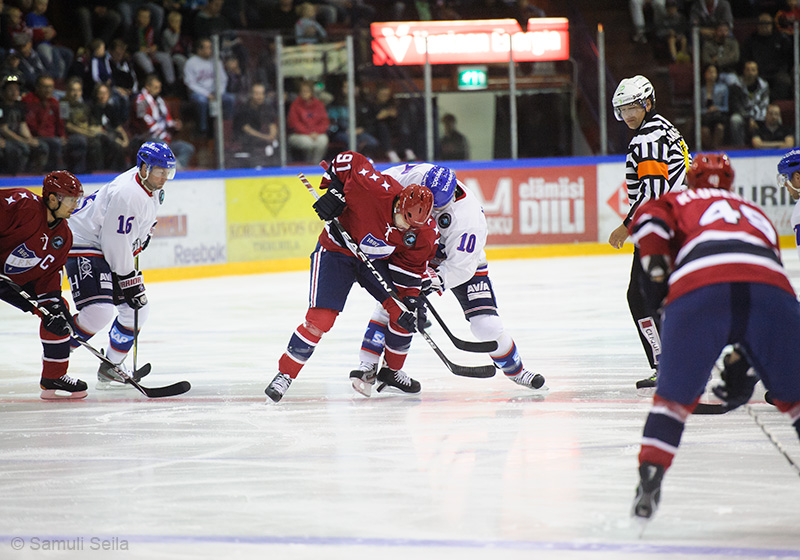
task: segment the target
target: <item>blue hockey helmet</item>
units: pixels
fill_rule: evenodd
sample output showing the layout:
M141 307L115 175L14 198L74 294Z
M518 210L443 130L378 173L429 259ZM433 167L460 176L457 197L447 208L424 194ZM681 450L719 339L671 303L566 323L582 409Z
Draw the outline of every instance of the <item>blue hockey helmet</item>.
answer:
M800 170L800 148L795 148L784 155L778 164L777 168L778 172L777 179L778 186L782 187L787 186L797 193L798 190L792 185L791 178L793 173Z
M164 143L152 142L146 142L142 144L137 153L137 168L141 168L142 163L147 166L147 173L148 177L152 167L160 167L166 169L168 173L167 179L174 178L176 169L177 161L172 151L168 145Z
M434 200L434 208L443 208L453 200L457 183L455 174L451 169L440 166L434 166L424 174L422 181L422 185L428 188L432 192Z

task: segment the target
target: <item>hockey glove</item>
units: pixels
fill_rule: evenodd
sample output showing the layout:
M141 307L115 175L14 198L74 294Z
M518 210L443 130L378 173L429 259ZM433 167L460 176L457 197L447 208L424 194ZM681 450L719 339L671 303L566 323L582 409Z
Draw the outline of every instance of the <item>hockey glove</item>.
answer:
M42 315L42 322L45 329L49 332L57 336L65 336L70 335L75 326L72 316L66 303L60 295L56 295L56 299L50 299L40 302L39 306L47 311L48 315Z
M749 401L753 393L758 378L744 354L737 352L739 359L733 363L730 354L723 359L724 368L720 375L723 382L712 388L713 393L723 401L722 407L725 412L735 409Z
M407 302L404 302L408 309L403 310L394 298L389 298L382 303L384 308L389 314L391 322L410 333L416 332L417 320L416 307L410 307Z
M313 207L315 211L322 220L329 221L341 215L346 206L343 183L339 180L337 176L331 173L331 179L328 184L327 191L314 203Z
M435 293L442 295L444 289L441 277L438 274L432 267L428 267L422 278L422 285L421 290L423 294L428 295Z
M415 329L420 326L424 328L430 325L427 318L427 310L422 299L415 296L408 296L402 299L404 303L409 310L409 311L414 313L416 319L415 322Z
M147 304L147 297L145 293L145 288L143 281L142 272L134 271L124 276L116 276L117 284L123 296L126 303L133 309L140 309Z

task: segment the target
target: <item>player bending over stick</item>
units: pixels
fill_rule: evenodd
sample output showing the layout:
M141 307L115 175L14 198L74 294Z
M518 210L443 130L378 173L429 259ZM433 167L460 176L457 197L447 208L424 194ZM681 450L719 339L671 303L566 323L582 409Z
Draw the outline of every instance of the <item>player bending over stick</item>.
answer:
M421 284L428 262L434 256L437 233L430 216L434 198L428 188L417 185L403 186L392 178L377 172L365 156L349 151L338 154L323 176L320 188L327 190L313 206L321 219L328 221L337 219L386 280L391 280L407 309L401 308L363 263L347 247L332 224L327 223L311 256L311 275L309 305L304 322L295 330L284 353L278 361L278 373L264 391L272 401L279 402L310 357L323 334L332 328L337 316L342 310L353 283L357 281L387 310L390 319L386 343L386 365L377 375L381 382L404 393L418 393L421 386L405 374L402 369L413 333L416 329Z
M758 206L729 191L735 175L726 154L697 154L688 170L689 191L667 194L642 204L628 229L640 252L642 265L652 281L653 288L647 295L653 308L664 307L661 335L663 344L653 405L644 427L639 462L640 480L631 514L641 520L649 520L658 508L662 479L679 446L685 422L695 408L707 382L709 373L724 346L735 344L755 368L729 368L716 392L728 410L747 402L759 377L772 396L776 408L789 415L800 436L800 358L794 338L800 330L800 305L781 262L777 231Z
M7 189L0 196L0 259L3 276L35 297L39 305L50 313L48 317L43 315L39 331L43 348L41 386L41 398L46 400L83 398L87 396L87 383L67 376L70 352L69 324L73 321L68 305L61 296L61 272L74 239L66 221L78 205L83 195L82 185L76 177L67 171L53 171L44 178L41 198L26 189ZM34 306L22 297L4 281L0 280L0 298L24 311L34 313Z
M465 186L457 181L455 174L451 169L427 163L398 165L385 170L384 174L397 180L401 185L420 184L429 188L433 194L434 207L431 214L438 225L440 236L437 254L423 279L422 289L425 294L441 293L449 288L459 301L474 336L482 341L497 341L497 350L490 353L493 362L511 380L520 385L536 390L542 388L545 382L544 376L525 370L514 340L505 330L498 314L496 300L488 273L488 264L484 249L488 232L485 216L478 200ZM376 306L365 333L359 356L361 364L349 374L354 390L368 397L378 374L377 367L387 339L388 314L382 306ZM377 388L379 392L385 388L381 382Z

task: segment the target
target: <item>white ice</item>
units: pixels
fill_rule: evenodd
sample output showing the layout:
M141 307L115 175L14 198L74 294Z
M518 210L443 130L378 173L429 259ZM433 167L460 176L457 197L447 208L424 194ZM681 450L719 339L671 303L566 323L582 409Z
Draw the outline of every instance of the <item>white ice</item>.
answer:
M800 558L800 481L796 472L743 409L721 416L691 416L677 457L664 482L660 511L644 532L628 517L637 479L637 452L650 400L636 395L633 383L650 372L624 301L631 254L607 256L495 261L489 266L505 326L514 336L527 367L544 374L551 392L542 398L498 375L488 380L452 376L420 337L415 340L404 369L423 384L420 396L357 396L348 380L373 301L356 285L344 312L280 403L267 405L264 389L276 372L277 361L307 308L307 272L220 278L147 285L153 312L140 337L138 361L154 365L143 384L156 387L185 379L192 383L191 392L176 398L149 400L134 390L95 392L96 359L81 348L73 354L69 373L90 383L90 396L78 402L44 402L39 399L40 348L36 319L2 303L0 312L0 559L57 558L133 559L245 558L374 559L426 558L484 559L657 559ZM794 459L800 462L800 443L786 418L764 402L760 385L751 407ZM452 294L435 300L456 335L472 337ZM460 352L436 325L430 333L453 362L487 364L487 357ZM785 254L794 279L800 279L796 253ZM99 334L91 343L102 348L106 342Z

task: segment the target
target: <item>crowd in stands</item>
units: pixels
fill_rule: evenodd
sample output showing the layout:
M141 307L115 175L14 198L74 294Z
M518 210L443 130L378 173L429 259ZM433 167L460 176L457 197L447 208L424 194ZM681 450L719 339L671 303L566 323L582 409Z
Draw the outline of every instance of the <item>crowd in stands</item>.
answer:
M83 0L67 3L44 0L0 0L0 174L37 174L64 167L76 173L123 170L131 164L139 144L150 139L170 143L182 167L196 166L196 150L212 137L215 97L214 68L210 36L238 30L267 31L284 35L287 46L325 42L332 28L343 31L366 27L376 18L402 20L515 18L522 22L545 15L534 0L442 0L420 1L337 0ZM235 40L222 39L223 67L217 68L222 82L222 112L232 134L231 142L245 155L242 164L275 165L278 148L275 93L261 76L249 76L243 69L243 57ZM298 83L287 95L288 147L293 158L309 162L347 144L347 102L341 81L325 92L313 91L320 84ZM388 84L371 91L371 101L359 91L358 146L385 160L416 159L408 126Z
M656 56L669 64L692 64L692 28L699 27L701 77L702 149L709 150L739 148L788 148L795 144L793 122L784 122L784 114L794 97L792 71L794 67L793 40L794 23L800 21L800 0L635 0L631 2L632 40L643 44L652 39Z

